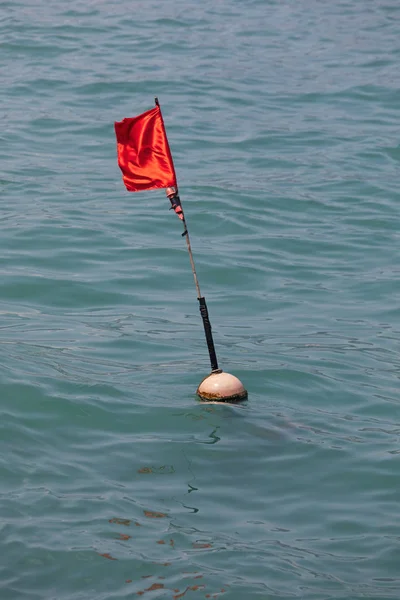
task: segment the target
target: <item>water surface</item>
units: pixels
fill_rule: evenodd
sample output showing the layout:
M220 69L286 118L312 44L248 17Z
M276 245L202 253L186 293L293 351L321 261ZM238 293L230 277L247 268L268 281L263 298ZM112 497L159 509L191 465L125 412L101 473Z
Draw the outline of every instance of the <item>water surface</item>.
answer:
M0 191L1 195L0 390L1 408L0 584L2 600L106 600L130 598L188 598L343 600L399 599L399 399L399 174L400 6L392 0L369 2L264 1L162 2L20 0L0 4L1 95ZM249 392L249 402L241 406L200 405L195 396L196 386L210 368L182 228L161 190L133 195L125 191L117 165L113 122L152 108L154 95L160 99L187 218L202 292L207 298L220 365L242 379Z

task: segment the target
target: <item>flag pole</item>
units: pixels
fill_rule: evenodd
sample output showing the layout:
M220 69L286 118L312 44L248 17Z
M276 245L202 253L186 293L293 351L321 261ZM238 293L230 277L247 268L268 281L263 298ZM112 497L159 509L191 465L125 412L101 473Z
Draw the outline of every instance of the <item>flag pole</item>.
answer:
M202 380L197 389L198 396L204 400L214 402L234 402L244 400L248 397L247 391L240 380L236 377L228 373L224 372L219 368L212 334L212 330L205 298L201 294L200 288L197 275L186 221L178 191L177 181L175 171L174 178L175 185L166 188L166 194L170 201L171 207L183 223L184 230L182 236L186 238L186 242L196 289L200 312L202 319L210 359L211 369L211 373ZM155 104L160 109L160 113L162 125L166 139L167 139L158 98L155 98ZM172 156L170 156L173 172L174 170Z
M182 236L186 238L186 242L197 294L197 298L199 302L199 307L204 329L210 359L211 369L211 373L219 373L223 372L219 368L212 334L212 330L205 298L201 294L199 283L197 275L187 226L185 217L178 192L178 186L173 186L166 188L166 194L171 203L171 207L182 221L184 229ZM156 96L155 101L156 106L160 107L158 98ZM175 181L177 185L176 175L175 173Z
M212 330L205 298L201 294L200 288L197 275L186 221L178 192L178 190L173 187L166 188L166 194L171 203L171 208L175 210L182 221L184 228L182 236L186 238L186 242L191 266L197 293L197 298L199 302L199 307L202 319L210 360L212 373L219 373L223 372L219 368L212 334Z

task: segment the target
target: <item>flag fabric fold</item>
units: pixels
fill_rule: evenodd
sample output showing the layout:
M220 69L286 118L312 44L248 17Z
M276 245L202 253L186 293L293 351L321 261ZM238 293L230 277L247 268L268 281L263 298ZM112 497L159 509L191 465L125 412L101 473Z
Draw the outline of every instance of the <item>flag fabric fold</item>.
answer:
M156 107L142 114L132 118L126 118L114 124L117 141L117 150L118 164L122 172L123 181L128 191L138 191L161 188L173 187L177 188L176 175L162 116L159 104Z

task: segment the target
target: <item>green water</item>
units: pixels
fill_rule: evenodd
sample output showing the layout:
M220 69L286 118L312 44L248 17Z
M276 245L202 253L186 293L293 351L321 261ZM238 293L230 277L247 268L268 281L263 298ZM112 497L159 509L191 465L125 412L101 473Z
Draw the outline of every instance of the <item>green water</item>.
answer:
M400 598L400 502L399 319L400 5L392 0L350 2L282 1L161 2L21 0L0 3L1 127L0 132L1 256L0 321L0 396L2 413L0 441L0 600L104 600L146 598L253 600L379 600ZM187 219L202 292L207 298L219 363L244 381L250 400L241 406L203 405L196 400L195 389L210 367L182 228L162 190L132 195L125 191L117 164L113 122L152 108L154 95L160 98Z

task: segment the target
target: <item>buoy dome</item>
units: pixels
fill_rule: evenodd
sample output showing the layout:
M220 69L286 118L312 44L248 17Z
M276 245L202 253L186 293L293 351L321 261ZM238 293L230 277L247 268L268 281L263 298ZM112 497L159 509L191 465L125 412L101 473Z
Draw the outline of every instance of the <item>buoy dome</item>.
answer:
M197 394L202 400L218 402L238 402L247 399L248 394L241 381L233 375L222 371L218 371L212 373L203 379L197 389Z

